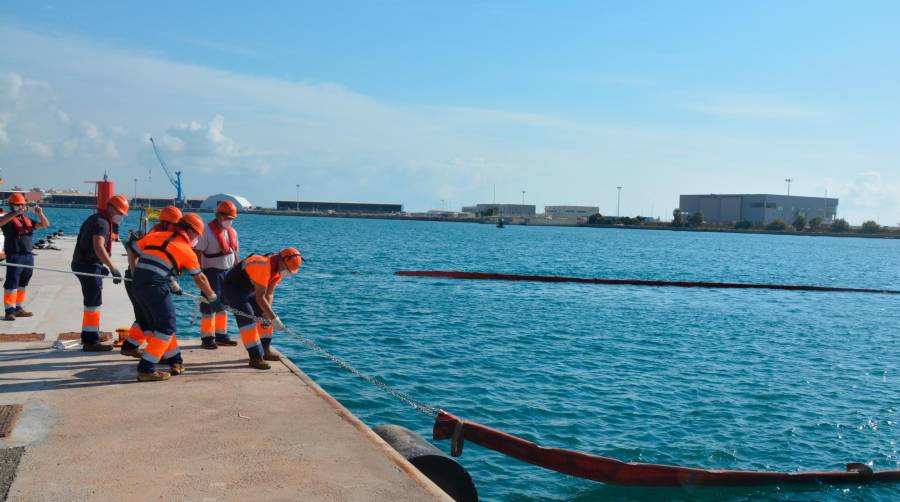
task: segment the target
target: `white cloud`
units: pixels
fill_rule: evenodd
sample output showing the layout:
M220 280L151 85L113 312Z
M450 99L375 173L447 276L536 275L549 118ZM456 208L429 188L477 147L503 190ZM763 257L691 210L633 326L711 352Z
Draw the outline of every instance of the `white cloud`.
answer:
M25 147L36 156L46 159L52 158L54 154L53 149L48 145L39 141L30 140L26 140L24 144Z
M709 97L688 105L687 109L710 115L729 118L764 121L768 120L785 121L822 119L828 115L826 111L813 107L754 96L733 94Z
M858 224L865 220L873 219L884 225L898 225L898 221L893 221L900 210L900 184L885 180L880 172L876 171L859 172L851 182L843 182L828 178L819 188L827 189L829 196L839 197L839 216L848 219L851 223Z

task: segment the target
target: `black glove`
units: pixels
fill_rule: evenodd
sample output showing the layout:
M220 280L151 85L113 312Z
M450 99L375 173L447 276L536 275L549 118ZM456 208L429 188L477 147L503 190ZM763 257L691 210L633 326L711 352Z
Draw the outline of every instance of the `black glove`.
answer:
M122 283L122 276L120 272L116 269L112 269L111 273L114 279L113 280L113 284L118 284Z
M131 279L133 276L133 274L131 270L130 269L126 269L124 276L127 279Z
M104 276L108 276L110 272L109 269L104 266L101 265L99 268L99 274Z

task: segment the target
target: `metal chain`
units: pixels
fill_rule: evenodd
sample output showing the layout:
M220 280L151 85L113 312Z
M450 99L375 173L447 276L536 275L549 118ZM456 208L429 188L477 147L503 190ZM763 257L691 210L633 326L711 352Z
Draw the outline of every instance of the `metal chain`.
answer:
M286 327L283 331L293 336L310 349L320 355L330 360L345 370L360 378L410 406L417 411L432 417L437 416L439 411L435 408L413 398L407 394L397 390L374 377L363 372L324 349L314 341ZM272 322L262 317L257 317L226 305L222 305L224 309L234 315L251 319L257 322ZM203 301L199 296L183 293L183 296Z

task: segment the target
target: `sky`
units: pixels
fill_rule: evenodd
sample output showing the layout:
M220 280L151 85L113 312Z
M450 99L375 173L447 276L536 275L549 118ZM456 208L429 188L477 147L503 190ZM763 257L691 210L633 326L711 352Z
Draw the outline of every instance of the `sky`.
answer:
M0 165L6 186L80 188L105 172L128 194L175 195L153 154L148 138L153 136L169 166L182 172L186 195L200 197L219 192L239 193L261 207L296 198L299 184L300 199L403 203L406 210L453 209L481 202L496 202L544 205L597 205L603 214L616 214L617 186L621 186L621 214L670 217L681 193L786 193L789 177L791 194L839 197L839 215L856 224L871 218L890 226L900 221L900 3L807 1L707 2L518 1L472 2L371 1L363 2L49 2L0 0Z

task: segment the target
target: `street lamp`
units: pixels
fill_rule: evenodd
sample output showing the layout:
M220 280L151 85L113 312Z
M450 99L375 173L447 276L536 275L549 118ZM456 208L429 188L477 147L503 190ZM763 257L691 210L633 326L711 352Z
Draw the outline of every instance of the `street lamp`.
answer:
M786 178L785 180L787 183L787 196L790 196L790 185L793 180L791 179L793 178Z
M621 192L622 186L617 186L617 218L621 217L620 216L620 202Z
M133 202L131 203L136 204L137 202L137 186L138 178L135 178L133 179L134 183L134 189Z
M526 190L522 190L522 205L526 204L525 203L525 198Z
M300 185L298 184L296 184L296 211L300 212L299 211L299 207L300 189Z

